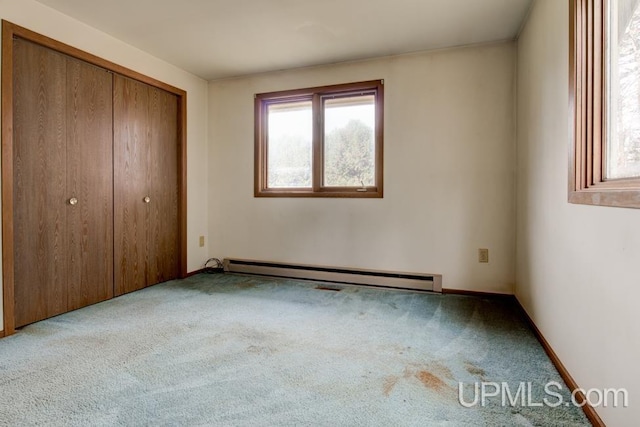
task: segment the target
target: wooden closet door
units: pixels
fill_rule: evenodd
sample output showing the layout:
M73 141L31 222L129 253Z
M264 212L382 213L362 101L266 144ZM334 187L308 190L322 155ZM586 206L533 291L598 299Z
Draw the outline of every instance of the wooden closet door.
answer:
M67 158L66 152L66 57L35 44L18 39L14 41L14 139L13 143L14 189L14 255L15 326L19 327L67 311L67 236L66 215L68 210L66 186Z
M14 139L15 320L17 327L113 297L113 228L112 113L112 77L108 72L36 44L17 39L14 43Z
M113 183L112 74L105 70L68 57L67 62L67 198L77 198L77 205L69 205L67 219L69 245L68 258L68 310L72 310L113 297Z
M114 104L114 166L114 234L115 294L119 295L147 287L149 244L149 203L145 203L145 197L150 197L149 185L150 179L150 137L151 133L149 113L149 85L114 74L113 100Z
M180 263L178 221L178 130L177 124L178 104L178 97L158 88L150 87L151 152L150 173L150 201L148 205L150 213L149 246L149 272L148 279L150 285L178 278L180 274Z
M137 290L147 286L180 277L180 265L178 209L178 97L172 94L141 82L115 75L114 83L114 173L115 289L117 295Z

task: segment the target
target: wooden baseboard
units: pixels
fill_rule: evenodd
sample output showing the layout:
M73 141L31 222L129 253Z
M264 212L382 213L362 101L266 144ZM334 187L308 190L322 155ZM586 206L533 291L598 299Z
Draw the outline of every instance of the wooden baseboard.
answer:
M202 273L206 270L204 268L202 269L197 270L187 273L186 278Z
M567 386L572 392L580 388L579 387L557 355L549 343L540 331L517 298L514 295L514 299L519 308L527 320L535 335ZM593 426L600 427L605 427L605 424L592 406L587 403L582 408L586 416ZM576 395L576 400L580 403L584 402L586 398L583 392L578 392Z
M488 297L493 298L497 297L504 298L514 298L514 295L510 294L497 293L491 292L476 291L457 289L453 289L443 288L442 291L443 294L461 295L483 297Z
M197 275L203 273L209 273L207 268L203 268L191 272L186 274L185 278L186 278ZM217 271L213 273L219 274L224 272L221 271Z
M0 338L1 338L5 337L5 333L4 330L0 330Z

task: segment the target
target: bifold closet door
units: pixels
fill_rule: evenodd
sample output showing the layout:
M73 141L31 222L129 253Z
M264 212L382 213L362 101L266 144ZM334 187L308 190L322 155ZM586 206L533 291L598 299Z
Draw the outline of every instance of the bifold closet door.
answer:
M175 95L154 87L149 87L151 131L150 169L150 193L149 214L150 258L148 279L150 284L160 283L180 277L180 266L178 208L178 129L177 125L178 109L178 99Z
M150 149L149 95L146 85L130 79L115 75L113 96L114 108L114 228L115 294L119 295L146 287L149 222L148 206L144 201L148 193Z
M113 291L112 270L112 117L111 108L112 76L107 72L33 43L17 39L14 43L14 138L13 145L14 183L14 251L15 327L21 326L108 298Z
M115 197L114 201L115 263L115 295L134 291L156 283L177 278L179 273L178 194L178 168L177 97L164 91L138 81L114 75L114 161Z
M14 43L14 236L15 263L14 267L15 323L17 327L65 312L67 308L67 261L65 251L67 245L66 222L67 205L66 178L66 57L28 42L17 39Z
M112 298L114 294L113 283L113 173L112 74L105 70L69 57L67 66L67 192L69 199L73 198L78 202L74 205L67 204L68 244L68 274L69 280L68 309L72 310Z

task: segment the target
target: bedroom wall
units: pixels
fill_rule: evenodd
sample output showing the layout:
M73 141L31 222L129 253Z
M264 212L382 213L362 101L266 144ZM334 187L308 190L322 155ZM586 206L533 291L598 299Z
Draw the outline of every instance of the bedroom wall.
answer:
M207 170L207 142L206 138L207 118L207 82L197 77L71 18L32 0L0 0L0 18L9 21L152 77L187 91L188 110L187 125L188 142L187 151L187 189L188 207L187 222L188 244L188 270L192 271L200 268L206 259L208 247L199 248L198 235L208 235ZM0 303L0 330L2 330L2 308Z
M640 395L640 366L640 323L637 318L640 295L640 277L637 266L640 255L640 210L568 204L567 200L569 149L568 80L568 57L569 13L567 0L537 0L518 44L517 164L518 168L517 211L517 297L581 388L628 388L631 407L627 409L597 408L598 412L608 426L636 426L640 415L640 407L635 403Z
M509 42L477 47L461 48L295 70L209 82L209 175L210 251L213 256L443 274L444 287L512 294L514 281L515 223L515 144L514 111L515 43ZM385 79L384 199L323 199L253 198L254 160L254 93L368 80ZM489 247L491 263L482 265L476 261L479 247Z

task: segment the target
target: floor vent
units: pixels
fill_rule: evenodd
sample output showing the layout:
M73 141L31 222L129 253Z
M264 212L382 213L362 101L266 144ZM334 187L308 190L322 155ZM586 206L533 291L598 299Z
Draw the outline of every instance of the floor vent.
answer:
M420 290L438 292L442 292L442 276L437 274L428 274L356 269L283 263L263 261L258 261L226 258L223 262L225 272L231 272L267 276L313 280L338 283L357 284Z

